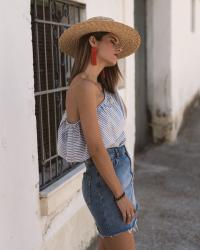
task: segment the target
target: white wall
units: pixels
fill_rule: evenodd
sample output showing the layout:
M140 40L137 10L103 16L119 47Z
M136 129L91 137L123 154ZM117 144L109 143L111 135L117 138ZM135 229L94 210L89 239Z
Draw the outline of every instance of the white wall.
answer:
M155 142L161 140L172 141L176 140L177 134L181 125L185 108L189 104L200 89L200 72L198 69L198 62L200 58L200 51L199 47L200 41L200 16L197 14L200 13L200 1L196 0L196 29L195 33L190 32L191 18L191 0L175 0L171 1L159 0L149 0L147 3L147 54L148 98L148 104L151 111L152 119L153 138Z
M0 46L0 120L0 168L1 173L0 192L1 201L0 214L0 249L9 250L32 250L47 249L45 250L64 249L76 250L84 249L91 239L96 233L94 222L83 200L80 185L75 191L74 195L61 207L51 215L41 216L41 209L42 206L39 197L39 178L38 169L37 142L34 90L31 25L30 8L30 2L25 0L21 0L20 4L16 2L3 2L1 6L0 15L1 19L0 26L1 35ZM133 24L133 5L132 0L123 1L123 0L100 1L89 0L82 2L87 4L86 17L99 16L108 16L131 25ZM127 88L119 91L128 107L127 143L131 156L133 151L134 143L134 99L131 97L134 96L134 56L126 58L125 77ZM76 188L80 180L81 172L79 177L75 178L73 187ZM68 194L73 190L69 189ZM64 198L60 196L58 191L59 198Z
M21 0L20 3L16 1L11 2L5 1L1 3L0 18L0 30L1 34L0 45L0 137L0 172L1 170L0 193L1 202L0 209L0 249L9 250L39 250L42 240L42 234L40 221L39 202L39 198L37 151L36 130L34 91L33 78L32 41L30 18L29 9L30 11L29 1Z
M160 0L157 1L151 0L147 2L147 54L147 60L148 68L147 66L148 78L148 104L150 108L153 115L165 113L166 114L170 114L171 98L171 92L170 88L171 78L170 66L171 54L171 22L170 18L171 14L171 6L170 1Z
M191 0L185 0L183 5L183 1L179 0L172 0L172 23L171 27L172 37L172 55L171 62L172 80L171 84L172 88L172 100L173 114L176 115L180 110L184 109L185 105L189 102L200 89L200 69L199 71L200 53L200 1L196 0L196 17L195 24L196 28L194 32L191 31Z
M126 133L127 141L126 145L132 159L132 161L134 161L134 157L135 135L135 54L132 54L132 55L125 58L125 73L124 77L125 81L125 89L123 89L125 93L122 91L122 97L126 104L127 108L127 114ZM124 12L123 10L124 15L123 19L120 21L124 21L127 24L133 27L134 27L134 1L124 1Z
M153 138L156 143L159 140L167 137L168 138L171 131L169 126L171 114L171 70L171 1L159 0L148 0L147 3L147 89L148 105L151 112L152 120L151 122L153 134Z

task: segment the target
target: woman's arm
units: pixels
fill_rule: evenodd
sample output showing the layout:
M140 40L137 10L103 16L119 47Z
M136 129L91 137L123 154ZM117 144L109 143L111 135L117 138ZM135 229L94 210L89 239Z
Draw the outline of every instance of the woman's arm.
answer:
M122 186L114 170L112 162L103 142L99 127L97 114L96 111L97 103L96 96L97 90L96 86L88 81L82 81L77 87L76 98L80 119L81 125L88 149L90 155L98 171L108 186L111 190L115 197L117 197L122 194L123 190Z

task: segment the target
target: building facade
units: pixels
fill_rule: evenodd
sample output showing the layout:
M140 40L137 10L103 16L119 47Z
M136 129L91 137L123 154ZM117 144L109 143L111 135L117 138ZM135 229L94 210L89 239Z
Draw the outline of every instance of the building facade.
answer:
M200 34L200 4L200 0L177 0L169 1L161 0L153 1L112 0L56 1L37 0L29 1L21 0L20 4L16 2L3 2L1 10L1 31L0 50L1 54L0 63L1 68L0 79L0 147L1 187L0 191L1 205L0 248L7 250L77 250L86 249L96 236L96 229L94 221L87 208L82 197L81 186L82 176L85 169L84 164L73 166L68 165L59 158L56 153L56 130L62 113L67 81L73 60L59 53L58 49L57 40L62 30L74 23L96 16L107 16L137 28L142 38L142 43L137 53L119 61L124 78L120 84L119 91L127 107L126 145L133 161L135 146L142 149L151 139L155 142L162 141L174 142L183 120L186 108L200 92L200 71L198 70Z

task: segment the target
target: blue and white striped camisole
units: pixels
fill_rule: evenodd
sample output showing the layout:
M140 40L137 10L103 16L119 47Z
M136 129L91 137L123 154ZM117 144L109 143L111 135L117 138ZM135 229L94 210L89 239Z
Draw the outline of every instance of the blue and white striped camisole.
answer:
M105 90L104 91L104 99L97 107L97 112L98 122L103 141L105 148L107 148L124 145L126 140L125 131L125 121L127 117L126 110L122 99L117 90L116 89L115 94L113 94ZM69 123L67 120L67 114L65 109L62 117L58 130L57 151L58 155L65 159L68 162L81 162L87 160L90 156L85 139L83 133L80 120L74 123Z

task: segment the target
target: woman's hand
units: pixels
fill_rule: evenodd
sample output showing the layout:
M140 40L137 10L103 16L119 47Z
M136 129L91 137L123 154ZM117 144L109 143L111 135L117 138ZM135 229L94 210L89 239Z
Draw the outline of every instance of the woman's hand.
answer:
M124 197L117 201L116 202L122 214L123 219L124 223L128 223L127 224L131 223L132 220L135 215L136 210L135 209L133 205L127 197L126 194Z

